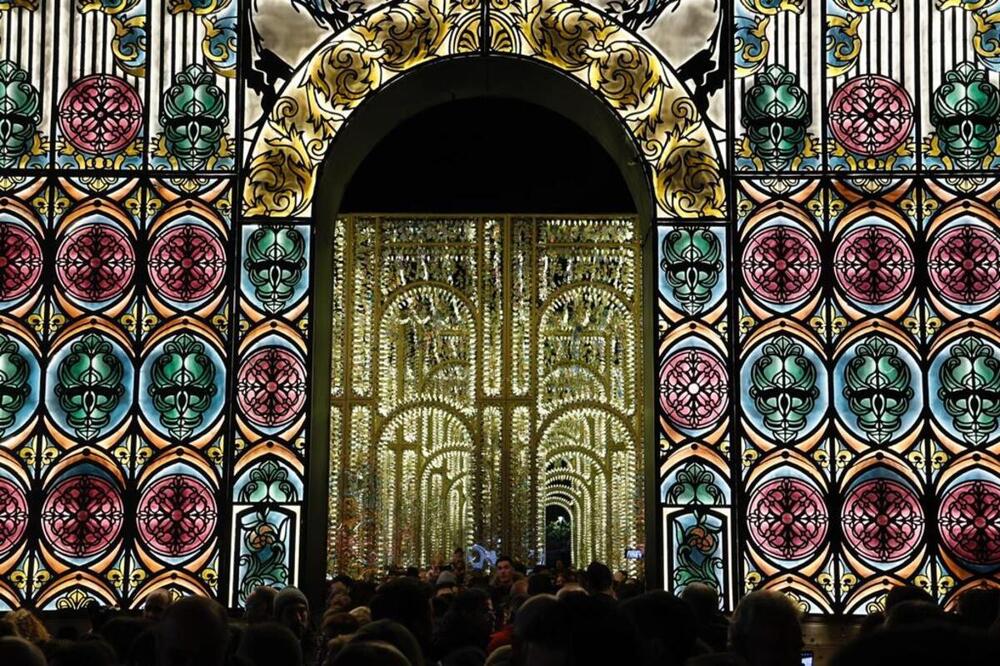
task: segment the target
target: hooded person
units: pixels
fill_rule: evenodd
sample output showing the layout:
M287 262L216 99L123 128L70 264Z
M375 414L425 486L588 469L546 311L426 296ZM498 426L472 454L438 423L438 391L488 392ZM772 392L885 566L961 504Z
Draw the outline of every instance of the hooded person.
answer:
M274 621L288 628L300 642L306 664L311 664L317 652L315 646L315 637L310 628L310 618L308 598L297 588L289 586L279 590L274 599Z

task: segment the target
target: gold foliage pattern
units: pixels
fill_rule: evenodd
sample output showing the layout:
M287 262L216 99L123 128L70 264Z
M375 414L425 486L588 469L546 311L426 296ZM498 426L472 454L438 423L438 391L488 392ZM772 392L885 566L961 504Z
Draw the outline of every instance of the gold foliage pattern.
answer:
M678 218L724 218L724 185L709 129L672 70L648 44L591 6L565 0L489 0L489 52L532 57L575 77L611 107L631 133L649 168L659 216ZM388 81L411 68L432 60L479 51L482 14L479 0L405 0L375 10L321 46L295 74L254 142L244 194L245 215L252 217L288 217L309 215L317 172L331 142L354 109Z

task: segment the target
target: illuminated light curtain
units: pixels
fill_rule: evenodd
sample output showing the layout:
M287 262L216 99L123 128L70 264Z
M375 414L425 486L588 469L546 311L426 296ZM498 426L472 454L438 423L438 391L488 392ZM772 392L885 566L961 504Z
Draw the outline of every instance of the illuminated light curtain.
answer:
M572 518L575 562L585 564L596 557L624 569L624 551L642 542L642 429L641 262L636 219L605 219L349 217L335 227L331 395L331 570L378 571L388 565L426 564L474 543L531 561L544 559L545 509L549 504L564 507Z
M236 121L236 2L65 2L18 0L0 4L0 85L0 383L0 610L28 605L47 610L80 609L92 601L125 607L138 607L153 589L218 596L227 557L219 551L226 534L226 456L231 444L225 406L229 375L231 263Z
M999 565L1000 467L996 456L998 341L995 325L1000 285L996 166L1000 96L995 29L999 8L992 2L790 2L780 6L749 0L735 3L735 215L740 385L741 524L746 539L741 562L743 591L771 587L791 594L808 612L862 614L882 607L887 587L908 581L949 604L966 587L994 582ZM801 47L826 42L822 50Z

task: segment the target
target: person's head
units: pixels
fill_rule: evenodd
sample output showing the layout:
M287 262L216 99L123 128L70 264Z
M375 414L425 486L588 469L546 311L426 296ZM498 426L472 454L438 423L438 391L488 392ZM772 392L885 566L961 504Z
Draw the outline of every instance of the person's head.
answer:
M359 629L350 642L382 642L392 646L405 656L412 666L424 666L424 660L421 647L412 633L400 623L389 620L377 620L367 624Z
M102 629L103 625L118 614L114 610L104 605L95 599L93 599L86 604L86 613L92 632L99 633Z
M303 659L302 648L299 639L287 626L274 622L258 622L246 627L242 634L236 654L250 666L275 666L281 664L301 664Z
M156 666L223 666L228 645L228 626L225 611L216 601L207 598L190 596L179 599L170 605L156 628L155 642Z
M458 547L453 550L451 561L453 568L456 564L460 564L464 565L465 561L465 552L463 548Z
M360 626L359 622L354 616L349 613L341 612L326 612L323 617L321 630L324 640L330 640L339 636L352 634L356 632Z
M372 621L371 612L370 608L366 606L359 606L352 609L349 613L358 623L359 627L366 625Z
M370 642L363 642L351 641L332 659L331 666L412 666L411 662L398 650L390 644L378 641Z
M593 561L588 566L586 570L586 575L589 588L591 593L598 594L608 594L612 592L613 582L612 574L609 568L601 562Z
M113 648L107 643L100 640L88 640L84 641L65 641L51 649L48 656L48 666L116 666L119 662Z
M599 595L590 595L572 594L558 601L565 608L571 633L570 648L570 663L574 666L606 666L611 663L632 664L638 661L637 656L634 630L625 618L606 597Z
M46 666L46 660L43 654L37 646L25 639L15 636L2 636L0 640L0 664L7 666Z
M171 595L169 591L164 589L160 589L153 592L148 596L144 605L142 616L146 619L152 621L159 621L172 601Z
M102 626L100 634L110 645L117 656L117 661L121 663L127 663L132 656L138 638L152 624L148 619L125 616L119 616L111 619Z
M931 622L939 622L945 619L945 615L942 609L936 604L920 600L909 600L898 603L891 608L886 615L885 626L890 627L925 624Z
M515 666L569 666L571 633L570 619L564 605L561 605L554 595L541 594L532 597L521 606L514 620L511 664Z
M720 614L720 601L718 592L715 588L703 583L694 582L687 585L681 593L681 599L688 603L697 618L703 621Z
M345 612L349 611L353 604L351 597L347 594L340 594L338 593L329 598L326 609L328 611L341 612Z
M933 597L926 591L918 587L911 585L905 585L903 586L894 586L887 593L886 598L885 609L887 613L896 605L908 601L922 601L930 603L934 603Z
M352 588L354 584L354 580L349 576L345 574L339 574L329 581L327 592L327 599L331 598L335 595L340 594L350 595Z
M44 643L51 640L51 636L43 624L30 610L24 609L17 609L7 614L4 618L14 626L17 636L37 645Z
M444 595L455 594L457 590L457 577L450 571L443 571L436 577L435 590L435 596L440 596Z
M364 606L368 606L372 597L374 596L376 589L376 585L369 581L356 581L352 587L350 595L352 602L352 607Z
M438 638L442 648L451 651L465 647L486 649L494 623L494 618L491 600L486 591L476 588L463 591L455 596L443 618Z
M289 586L281 589L274 598L274 615L275 621L289 628L299 638L305 635L309 621L309 608L308 601L304 594L297 588Z
M831 666L884 666L889 663L909 666L982 666L1000 663L1000 646L990 640L983 632L970 630L952 623L938 623L887 627L859 637L841 647L830 662Z
M541 572L533 574L527 578L527 596L534 596L540 594L553 594L555 590L552 578L547 572Z
M326 642L321 648L316 662L316 666L330 666L336 657L353 638L353 636L341 636Z
M274 602L278 592L275 588L268 586L258 586L248 596L245 603L246 607L245 616L246 621L251 624L258 622L272 621L274 618Z
M573 595L580 595L587 596L587 591L580 583L573 581L575 582L566 582L560 587L556 595L560 599Z
M644 592L643 585L633 580L628 580L617 588L616 595L620 602L638 596Z
M512 583L515 573L512 559L507 556L502 556L497 559L496 568L496 577L498 582L503 585L508 585Z
M697 621L689 605L684 601L665 591L652 591L621 603L620 610L635 628L640 661L643 666L682 666L688 658L694 655L697 641Z
M959 596L957 606L958 614L965 625L970 627L987 630L1000 616L1000 588L976 588L968 590Z
M424 650L430 646L432 623L430 599L430 587L416 579L407 577L400 577L388 581L380 586L370 603L371 614L373 620L389 619L399 623L410 631Z
M729 648L744 658L750 666L799 666L803 643L798 609L788 597L781 593L773 591L756 591L743 598L733 614L729 632Z
M463 647L449 653L444 657L440 661L441 666L483 666L486 656L484 651L478 648L472 647Z
M512 652L513 648L509 645L503 645L493 650L489 655L484 664L484 666L509 666L512 662L513 657Z

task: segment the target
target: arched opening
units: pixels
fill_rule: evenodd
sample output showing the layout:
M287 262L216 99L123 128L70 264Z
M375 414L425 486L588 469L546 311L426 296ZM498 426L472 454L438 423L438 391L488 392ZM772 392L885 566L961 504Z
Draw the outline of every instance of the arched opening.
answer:
M406 119L381 139L359 166L345 191L340 214L373 212L439 214L495 213L569 214L588 213L635 214L637 208L618 166L604 148L583 129L550 109L518 99L481 97L442 103Z
M316 312L314 351L314 414L308 542L317 545L316 532L328 537L326 550L307 546L307 569L381 568L394 564L426 563L458 546L479 545L535 562L547 561L546 520L549 494L566 474L546 472L547 438L556 437L570 446L597 446L597 462L571 454L579 488L559 496L574 527L571 553L617 561L626 548L645 542L642 525L656 525L638 497L650 498L652 410L644 386L651 366L649 332L643 316L652 300L652 191L633 142L607 106L574 81L538 64L495 57L420 67L373 96L340 131L323 170L314 204ZM524 312L516 311L517 280L525 298ZM328 552L333 561L308 563L318 552ZM611 526L611 517L621 514L630 527ZM574 358L585 347L594 356L588 361ZM561 427L543 438L541 431L558 421ZM587 521L587 532L576 531L578 515Z
M546 505L545 510L545 564L550 567L556 567L561 563L566 567L571 567L575 564L572 559L573 524L571 515L565 504L558 502L553 502Z

